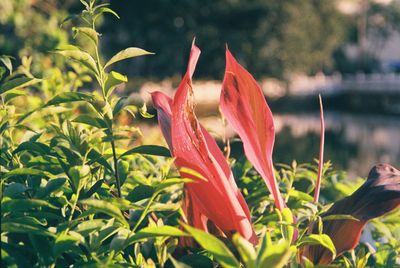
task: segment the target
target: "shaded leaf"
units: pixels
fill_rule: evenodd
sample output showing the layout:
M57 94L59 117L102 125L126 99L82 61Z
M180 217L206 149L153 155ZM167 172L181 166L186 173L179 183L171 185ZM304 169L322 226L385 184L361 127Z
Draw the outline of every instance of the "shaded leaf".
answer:
M135 153L142 154L154 155L158 156L171 157L170 150L162 146L154 145L142 145L129 150L122 154L120 157L121 158L128 155L137 154Z
M94 117L87 115L80 115L74 119L73 122L81 123L86 124L92 126L96 128L103 129L107 128L107 125L105 121L100 118Z
M201 246L203 248L212 254L219 263L224 267L229 267L236 268L241 266L233 254L226 245L214 236L205 232L185 224L183 224L185 230L189 232L193 237ZM270 266L261 266L264 267L272 267Z
M93 96L91 96L91 95L79 92L64 92L57 95L52 99L44 105L44 107L66 103L78 101L93 101Z
M10 183L5 189L3 193L4 196L7 196L12 197L16 195L24 192L29 189L26 185L19 183Z

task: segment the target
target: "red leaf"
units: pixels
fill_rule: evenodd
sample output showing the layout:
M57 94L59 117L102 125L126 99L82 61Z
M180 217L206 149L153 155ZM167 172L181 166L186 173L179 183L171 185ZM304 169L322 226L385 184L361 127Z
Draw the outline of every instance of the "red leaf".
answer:
M363 229L368 220L381 216L400 206L400 171L387 164L379 164L372 168L365 183L350 196L336 202L322 217L332 215L350 215L359 220L357 221L349 219L337 220L331 220L324 222L323 229L323 233L328 234L335 245L338 257L344 252L355 248L359 242L360 236ZM333 259L330 251L320 246L310 246L305 248L303 254L316 264L329 264Z
M274 197L276 206L281 210L285 205L280 193L274 174L272 156L275 134L273 118L272 113L268 106L261 89L255 80L234 58L228 49L226 51L226 70L221 92L220 105L224 115L233 128L238 134L243 142L244 149L246 156L263 178L268 188Z
M257 244L257 238L252 227L249 210L242 195L237 187L228 164L217 144L211 136L199 123L194 112L194 104L191 78L201 51L193 43L189 60L188 69L179 86L172 102L163 94L159 92L151 94L156 108L160 114L159 121L162 131L166 139L170 139L169 145L175 158L175 164L180 168L184 167L195 171L207 180L200 179L190 172L181 171L181 176L195 179L196 183L189 183L185 185L186 193L184 209L190 225L209 231L209 225L204 224L209 220L214 224L217 230L221 230L228 237L236 231L253 243Z

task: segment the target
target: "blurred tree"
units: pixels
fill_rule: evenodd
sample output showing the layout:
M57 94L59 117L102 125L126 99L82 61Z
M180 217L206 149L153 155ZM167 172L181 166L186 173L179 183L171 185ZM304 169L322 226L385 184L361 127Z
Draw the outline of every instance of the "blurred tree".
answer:
M146 1L111 1L112 7L121 17L120 23L108 18L103 29L109 37L104 48L110 54L129 44L145 48L157 53L155 57L120 63L131 70L130 75L147 75L155 77L171 76L181 72L192 39L196 35L197 41L203 52L197 71L198 76L210 78L221 78L224 68L224 50L226 42L237 57L243 61L248 69L257 76L273 76L281 78L293 71L311 73L331 67L332 52L344 41L344 28L342 15L337 12L333 1L303 0L304 1L286 0L279 1L271 0L205 0L201 1L183 0L148 0Z
M73 0L61 0L57 1L51 0L0 0L0 55L8 55L14 57L17 61L24 56L30 56L33 58L32 63L32 72L40 76L42 72L51 66L54 62L53 55L49 52L55 49L59 45L68 43L68 36L67 31L72 30L67 27L60 28L60 23L73 10L80 10L82 5L79 1ZM59 56L57 62L64 62Z

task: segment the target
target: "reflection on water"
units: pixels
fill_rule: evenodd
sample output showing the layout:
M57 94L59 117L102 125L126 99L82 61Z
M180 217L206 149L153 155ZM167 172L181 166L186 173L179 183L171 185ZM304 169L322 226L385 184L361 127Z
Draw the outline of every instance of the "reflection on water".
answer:
M369 171L374 164L381 162L386 162L400 169L400 116L386 116L353 114L338 112L325 111L325 124L326 128L325 141L325 161L331 160L336 168L346 170L352 179L358 176L366 177ZM318 157L319 151L320 126L318 113L301 113L297 114L274 114L275 127L277 131L273 157L275 163L291 163L294 159L299 163L311 162ZM223 136L232 138L235 134L228 124L225 129L217 111L205 113L201 110L198 114L200 121L205 127L217 140L221 141ZM142 125L142 131L146 134L143 143L162 143L161 133L154 124ZM239 139L231 139L232 156L237 157L243 156L243 149Z
M325 160L332 160L336 168L341 168L348 171L350 177L360 176L365 177L373 165L380 162L385 162L400 167L400 117L376 116L366 116L329 112L325 112L325 119L326 130L325 143ZM274 115L277 134L274 152L274 163L290 163L294 158L300 163L313 161L313 159L318 157L319 145L319 114L297 114L299 115L288 114ZM236 143L233 147L233 154L241 154L242 147Z

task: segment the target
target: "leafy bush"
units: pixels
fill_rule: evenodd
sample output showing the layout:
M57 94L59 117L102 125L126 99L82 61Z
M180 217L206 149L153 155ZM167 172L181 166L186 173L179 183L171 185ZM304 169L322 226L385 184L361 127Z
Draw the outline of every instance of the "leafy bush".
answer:
M75 37L88 44L86 49L71 45L57 48L53 53L66 57L68 65L66 69L50 68L45 78L35 78L31 72L31 58L22 58L22 64L14 71L11 58L2 55L0 71L1 117L0 123L1 143L0 169L1 183L1 246L2 266L7 267L162 267L214 267L218 265L225 267L270 267L295 266L302 262L305 267L313 267L312 262L296 258L307 245L322 245L335 255L336 249L329 236L321 232L323 222L350 218L346 214L328 218L322 214L331 203L354 192L363 181L349 182L344 172L333 171L330 161L324 164L321 194L321 204L314 202L312 194L317 180L317 164L278 164L275 174L285 202L289 208L274 209L274 199L268 195L263 180L246 159L230 159L231 168L252 215L253 227L260 241L255 246L237 233L228 238L199 230L184 223L185 213L181 207L183 200L185 183L193 183L192 179L181 177L167 148L156 145L139 145L140 135L147 135L131 124L122 124L124 116L134 121L139 115L145 118L153 117L146 110L146 105L134 99L118 96L113 92L117 86L127 82L126 76L111 69L113 63L130 58L153 54L139 48L131 47L117 53L109 60L103 62L99 49L102 36L95 29L95 21L105 13L116 14L105 5L95 5L95 1L82 1L85 9L78 17L81 23L73 29ZM377 220L372 220L365 232L369 237L369 244L364 244L336 259L334 264L349 267L394 267L399 263L400 239L399 210ZM193 238L196 242L191 247L183 246L182 240ZM310 234L310 223L314 223L321 231ZM193 170L185 170L189 177L197 176Z

